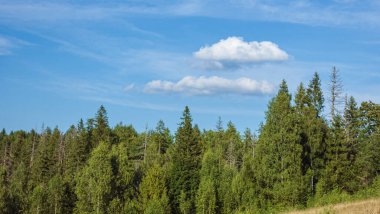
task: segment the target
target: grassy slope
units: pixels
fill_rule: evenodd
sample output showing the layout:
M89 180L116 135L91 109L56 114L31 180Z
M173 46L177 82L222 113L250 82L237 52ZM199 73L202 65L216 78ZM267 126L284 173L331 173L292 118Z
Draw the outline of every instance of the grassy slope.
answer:
M294 211L287 213L290 214L321 214L325 213L344 214L380 214L380 198L375 198L377 199L370 199L361 201L357 201L332 205L321 207L314 208L298 211Z

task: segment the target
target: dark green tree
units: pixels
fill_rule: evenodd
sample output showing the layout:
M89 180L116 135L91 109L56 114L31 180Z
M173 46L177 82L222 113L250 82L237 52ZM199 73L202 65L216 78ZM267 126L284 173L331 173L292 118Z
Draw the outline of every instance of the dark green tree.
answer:
M323 93L321 87L321 82L319 76L317 72L315 72L313 78L309 83L307 90L307 95L308 99L307 103L313 107L315 109L317 117L321 117L321 114L323 110L324 106L324 98Z
M195 212L195 198L199 183L199 174L200 164L201 146L198 141L196 134L192 125L192 120L189 108L186 106L175 136L175 150L172 159L172 165L170 175L170 195L172 203L172 210L176 213L182 212L183 213L191 213Z
M104 141L110 141L110 129L108 121L108 118L106 110L103 105L101 105L96 115L95 119L94 140L94 146L96 146L99 142Z
M295 117L293 109L291 105L291 96L288 91L287 85L284 80L280 86L277 96L270 102L266 116L266 122L261 129L259 140L256 147L255 160L256 185L258 189L258 207L267 207L273 204L293 206L296 204L304 202L303 196L304 188L302 172L302 147L300 143L299 131L296 125Z

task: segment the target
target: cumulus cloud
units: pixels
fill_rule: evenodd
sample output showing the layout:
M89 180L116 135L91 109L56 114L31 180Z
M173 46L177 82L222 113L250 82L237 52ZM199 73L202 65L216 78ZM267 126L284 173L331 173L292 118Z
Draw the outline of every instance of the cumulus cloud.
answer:
M283 50L279 48L277 44L269 41L264 41L260 42L254 41L248 42L244 41L242 37L228 37L227 39L223 39L216 43L210 46L206 46L201 48L193 54L196 58L204 61L205 65L218 65L214 67L218 69L225 67L223 66L233 63L253 63L258 62L279 61L283 61L288 59L288 54Z
M232 94L255 95L259 95L268 94L272 93L274 89L273 85L265 81L257 81L246 77L235 79L228 79L216 76L207 77L203 76L197 77L190 76L186 76L177 82L166 81L160 80L155 80L147 83L144 88L144 93L181 93L189 95L203 95L226 94Z

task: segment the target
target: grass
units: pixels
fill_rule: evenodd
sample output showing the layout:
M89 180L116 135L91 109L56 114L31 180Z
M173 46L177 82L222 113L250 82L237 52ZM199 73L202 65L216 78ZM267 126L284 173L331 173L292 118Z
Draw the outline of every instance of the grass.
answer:
M375 198L377 199L370 199L359 201L350 202L337 204L333 205L330 205L322 207L312 208L304 210L288 212L287 214L341 214L362 214L360 213L367 214L380 214L380 198Z

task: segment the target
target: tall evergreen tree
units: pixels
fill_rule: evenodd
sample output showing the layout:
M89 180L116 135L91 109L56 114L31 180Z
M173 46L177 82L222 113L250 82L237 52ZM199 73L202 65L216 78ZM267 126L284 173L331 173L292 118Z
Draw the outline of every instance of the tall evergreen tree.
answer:
M302 173L309 184L307 194L312 195L315 193L315 184L317 183L324 165L325 157L327 125L323 119L319 114L323 107L323 97L320 93L320 82L317 72L310 83L306 93L302 83L300 85L295 96L295 116L301 142L300 143L302 147Z
M110 130L108 122L108 118L106 110L103 105L101 105L96 115L95 121L94 138L95 142L93 142L95 145L96 146L99 142L104 141L110 141Z
M335 115L331 127L328 141L326 154L327 158L327 162L325 171L324 176L324 181L320 183L323 192L319 193L325 193L334 189L341 191L345 191L350 192L354 191L356 179L353 168L352 162L349 157L352 148L350 148L346 138L344 127L344 123L343 118L339 115Z
M362 187L366 187L370 185L376 177L380 175L380 157L379 153L380 149L380 105L370 101L368 102L362 102L359 111L359 128L358 151L356 159L356 163L357 169L361 172L356 174L360 180L360 184Z
M301 158L302 148L300 144L300 140L295 123L293 110L291 106L291 96L288 91L287 85L284 80L280 86L277 96L270 102L266 116L266 122L261 129L260 135L256 150L255 163L256 182L259 193L259 206L264 207L271 204L293 205L302 202L303 185L302 172L301 168L302 166Z
M344 117L345 127L348 155L348 159L353 163L355 160L357 149L360 129L359 128L359 111L355 99L351 96L348 101L346 98L344 113Z
M76 206L76 211L80 213L103 213L107 212L107 208L111 199L111 190L113 175L111 158L111 147L109 143L105 142L101 142L92 152L87 164L78 174L76 178L77 185L75 190L78 200Z
M324 98L323 93L321 87L321 82L319 76L317 72L315 72L313 78L309 83L307 90L307 95L309 99L310 103L309 103L316 111L317 117L320 117L324 107Z
M170 176L170 194L172 202L172 210L176 213L180 212L185 213L193 213L195 210L195 198L199 183L200 155L201 151L201 147L196 136L195 135L189 108L186 106L178 128L176 133L175 142L175 151L172 158L172 166Z
M160 213L164 214L166 213L170 213L170 209L169 198L167 194L166 182L165 169L156 162L153 166L148 169L140 184L139 191L140 191L139 200L140 205L141 203L140 210L143 213L150 213L155 214L155 213L159 214Z

